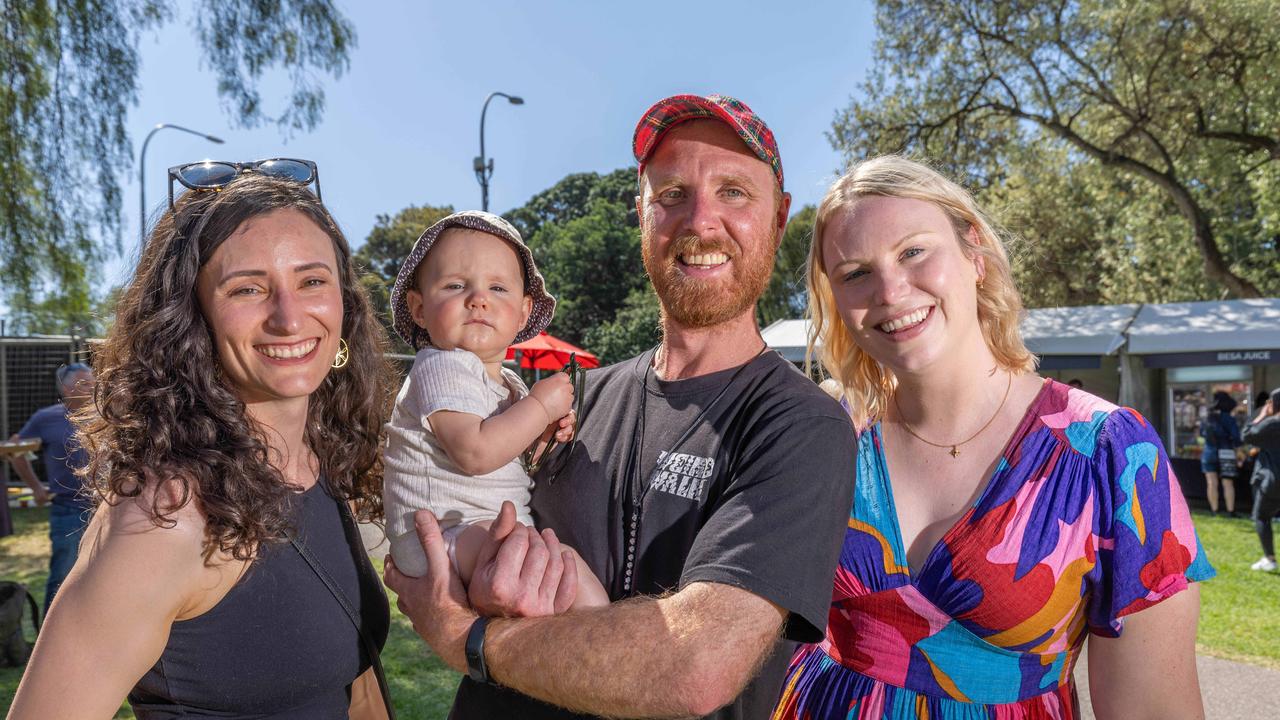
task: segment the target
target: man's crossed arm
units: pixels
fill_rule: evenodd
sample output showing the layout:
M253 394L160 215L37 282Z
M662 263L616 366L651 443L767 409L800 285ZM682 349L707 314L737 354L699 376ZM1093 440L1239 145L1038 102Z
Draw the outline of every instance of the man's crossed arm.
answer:
M787 611L747 590L718 583L698 582L665 596L630 599L599 609L556 615L571 603L576 580L574 565L549 529L540 533L514 522L514 507L507 503L493 525L489 547L482 553L470 595L485 615L523 615L493 619L486 633L485 658L491 677L500 684L540 700L578 712L604 716L650 718L703 716L733 701L754 676L777 643ZM399 573L388 557L385 582L399 596L398 607L412 620L415 630L446 663L465 673L464 646L467 633L477 614L449 560L437 521L429 511L419 511L414 520L428 560L428 574L414 579Z

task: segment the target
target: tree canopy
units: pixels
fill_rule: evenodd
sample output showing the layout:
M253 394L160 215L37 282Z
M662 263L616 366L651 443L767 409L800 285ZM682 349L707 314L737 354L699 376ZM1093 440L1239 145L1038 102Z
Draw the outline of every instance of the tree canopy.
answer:
M546 279L548 289L558 301L551 329L552 333L576 344L584 344L590 329L612 320L632 292L647 287L648 281L643 268L638 229L628 225L625 205L596 198L582 216L563 222L546 223L533 237L532 248L540 270Z
M426 205L405 207L394 215L379 214L368 236L352 257L362 274L362 282L369 293L375 312L390 334L397 349L402 352L409 352L409 347L399 339L392 326L390 307L390 294L403 261L409 254L420 235L429 227L453 212L452 206L435 206Z
M90 311L93 298L88 278L112 247L119 250L121 192L116 177L132 165L133 151L126 125L128 111L138 100L139 34L175 20L175 0L103 0L87 3L52 0L0 0L0 221L0 294L20 320L40 324L51 307L60 307L65 321ZM355 31L330 0L200 0L193 10L195 36L201 57L216 76L219 96L225 101L232 126L246 128L274 121L287 132L314 128L324 111L324 93L318 75L339 76L348 66L348 54L355 44ZM292 89L282 112L270 114L257 88L264 72L277 68L287 71Z
M635 205L637 169L629 166L603 175L594 172L572 173L505 215L519 230L531 248L551 294L557 299L557 310L549 332L587 348L609 362L629 357L631 349L657 331L657 306L644 275ZM614 323L630 323L625 330ZM619 317L624 309L629 309L626 317Z
M876 65L860 96L837 114L830 138L849 160L889 151L923 155L976 188L984 205L1000 209L1014 232L1026 236L1030 270L1041 282L1027 289L1033 301L1076 302L1197 299L1218 295L1249 297L1280 291L1280 217L1276 191L1280 168L1280 94L1271 75L1280 64L1280 6L1267 0L1136 0L1119 4L1095 0L960 0L943 4L914 0L878 1Z
M763 328L778 320L799 318L805 314L808 294L804 277L812 233L816 216L816 206L809 205L802 208L790 218L779 246L771 279L757 306L758 321Z
M617 169L606 175L590 172L570 174L551 187L535 195L523 205L508 212L505 216L520 232L526 242L532 242L537 233L548 223L564 223L586 215L593 202L599 200L626 207L626 223L632 227L639 227L633 201L637 192L637 172L635 167Z

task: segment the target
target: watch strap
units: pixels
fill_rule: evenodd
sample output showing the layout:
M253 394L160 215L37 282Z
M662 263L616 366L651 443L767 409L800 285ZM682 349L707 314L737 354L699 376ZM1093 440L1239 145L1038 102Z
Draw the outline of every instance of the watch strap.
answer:
M469 678L477 683L494 684L489 674L484 655L484 646L485 634L490 618L481 616L474 621L467 634L464 650Z

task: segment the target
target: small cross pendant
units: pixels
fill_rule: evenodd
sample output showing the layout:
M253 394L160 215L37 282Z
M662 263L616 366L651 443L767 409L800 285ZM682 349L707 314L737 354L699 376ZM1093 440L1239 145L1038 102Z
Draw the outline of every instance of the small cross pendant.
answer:
M953 446L949 452L950 455L954 458L958 456L959 452L956 446Z

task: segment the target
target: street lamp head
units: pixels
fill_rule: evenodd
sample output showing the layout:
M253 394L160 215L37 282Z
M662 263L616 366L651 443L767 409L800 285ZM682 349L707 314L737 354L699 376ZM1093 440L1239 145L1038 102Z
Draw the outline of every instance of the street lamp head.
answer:
M489 103L495 97L505 97L511 105L524 105L524 98L497 91L493 91L487 96L483 105L480 120L480 155L473 160L473 167L477 179L481 186L482 202L482 210L488 211L488 181L493 171L494 162L491 158L486 160L484 135L485 119Z
M224 139L192 129L168 123L157 123L147 135L142 144L138 166L139 166L140 226L140 234L142 242L146 242L146 228L147 208L145 196L145 172L147 147L153 136L162 129L175 129L196 136L201 137L215 144L224 144Z

